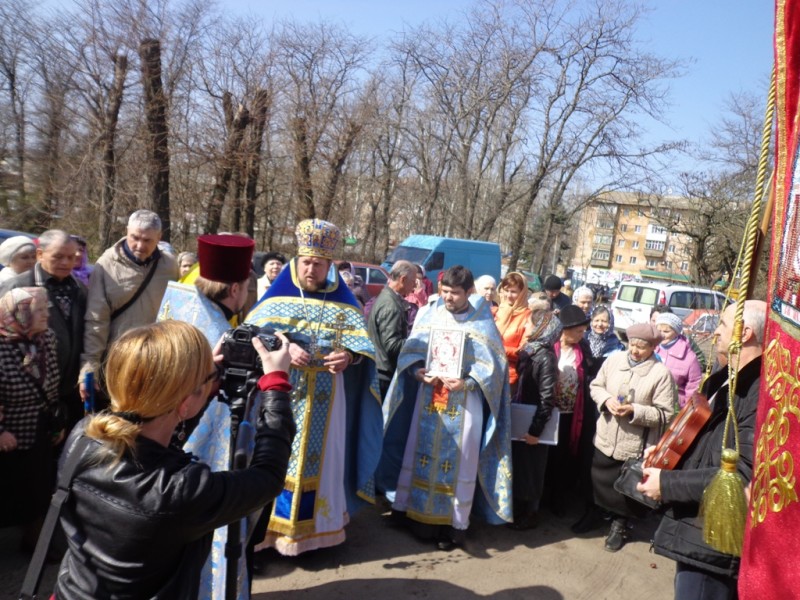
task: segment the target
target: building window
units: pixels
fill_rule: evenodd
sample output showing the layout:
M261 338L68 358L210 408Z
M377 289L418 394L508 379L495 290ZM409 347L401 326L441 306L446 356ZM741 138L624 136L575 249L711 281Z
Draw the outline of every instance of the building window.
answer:
M646 264L648 268L655 268L657 265L657 260L655 259L647 259Z
M625 240L621 239L619 240L618 241L618 247L620 248L624 248L625 246Z
M623 256L621 255L616 255L615 260L616 263L622 263L623 261Z
M621 225L620 226L620 231L622 232L626 232L627 230L627 224L623 224Z
M675 251L675 244L670 244L668 248L668 250L670 253L674 253Z
M595 245L606 245L610 246L613 242L612 235L603 235L597 234L599 235L595 235L594 241Z
M629 217L630 215L630 210L629 208L625 208L623 212L623 214L625 217Z
M641 233L641 227L640 225L636 225L634 229L635 233Z
M637 257L633 256L631 256L629 262L631 265L636 264L637 260Z
M684 261L682 262L681 263L680 270L683 271L687 271L689 267L688 262Z
M644 210L640 208L638 210L638 217L645 217L646 215Z
M665 265L666 268L671 270L672 268L673 262L671 261L667 261L666 260Z
M652 250L663 251L665 246L665 242L659 241L648 240L646 242L645 249Z
M666 228L661 226L654 225L650 225L650 229L653 234L659 235L666 234Z
M601 250L592 250L592 260L605 260L607 261L610 257L610 252Z
M633 241L632 244L632 248L634 249L638 249L639 247L639 241Z
M609 221L600 221L597 226L598 229L613 229L613 222Z

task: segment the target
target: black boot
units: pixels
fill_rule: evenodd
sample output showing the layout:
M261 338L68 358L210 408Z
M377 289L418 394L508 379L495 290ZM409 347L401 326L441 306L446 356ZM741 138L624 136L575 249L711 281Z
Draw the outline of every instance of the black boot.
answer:
M605 540L604 549L610 552L617 552L624 546L627 536L627 520L623 518L615 518L612 522L610 531Z

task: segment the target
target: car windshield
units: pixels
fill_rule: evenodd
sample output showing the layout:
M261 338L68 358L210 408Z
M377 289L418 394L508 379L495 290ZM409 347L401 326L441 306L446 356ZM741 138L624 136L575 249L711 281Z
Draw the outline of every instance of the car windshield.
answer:
M399 246L391 252L386 260L387 262L392 264L399 260L406 260L416 264L422 264L431 251L428 249L405 246Z

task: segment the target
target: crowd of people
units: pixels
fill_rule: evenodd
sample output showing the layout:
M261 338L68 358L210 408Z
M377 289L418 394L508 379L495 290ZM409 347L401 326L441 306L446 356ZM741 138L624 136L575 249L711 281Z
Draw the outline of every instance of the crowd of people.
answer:
M67 540L53 545L50 558L63 560L55 597L110 597L131 584L153 597L215 597L221 593L226 552L221 527L255 512L247 558L267 546L289 556L343 543L349 518L366 502L384 503L389 521L446 550L463 544L474 517L521 532L537 528L542 509L562 518L574 506L581 507L571 531L578 535L605 527L604 549L614 553L623 547L633 524L648 509L613 489L625 459L647 455L675 415L700 390L711 399L713 416L676 470L647 469L641 492L669 506L655 539L655 551L677 560L676 598L734 598L738 560L710 549L696 534L700 495L719 464L727 402L724 373L733 329L731 308L721 316L715 357L706 357L683 333L680 318L658 306L649 322L628 327L625 344L616 336L612 309L583 285L570 293L556 275L545 277L543 293L531 293L524 273L509 272L499 281L457 265L441 272L435 290L423 267L401 259L392 266L386 288L370 299L347 262L333 262L342 236L335 224L311 218L298 224L295 258L273 250L261 256L263 275L254 274L254 241L237 234L199 236L196 251L178 253L161 242L161 222L155 213L141 209L130 216L126 234L90 267L84 239L60 230L43 232L35 245L26 237L9 238L0 250L0 462L2 525L24 525L23 547L32 551L54 487L57 456L82 453L73 480L79 487L60 515ZM229 476L233 413L221 334L244 322L278 335L280 349L269 353L257 336L252 343L260 359L258 426L248 468ZM738 470L749 479L765 305L749 300L745 311L735 404L743 451ZM702 384L706 360L719 369ZM121 504L130 507L130 519L113 512Z

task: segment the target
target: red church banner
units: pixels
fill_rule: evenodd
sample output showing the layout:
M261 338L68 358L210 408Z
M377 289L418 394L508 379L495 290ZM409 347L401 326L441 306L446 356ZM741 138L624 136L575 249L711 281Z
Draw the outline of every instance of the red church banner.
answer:
M800 591L800 568L796 567L800 536L800 504L797 491L797 481L800 474L800 214L800 167L798 163L798 97L800 91L800 3L792 0L776 0L775 39L776 125L774 187L775 197L769 265L768 309L764 347L764 356L754 450L754 468L739 583L740 597L745 600L792 597Z

